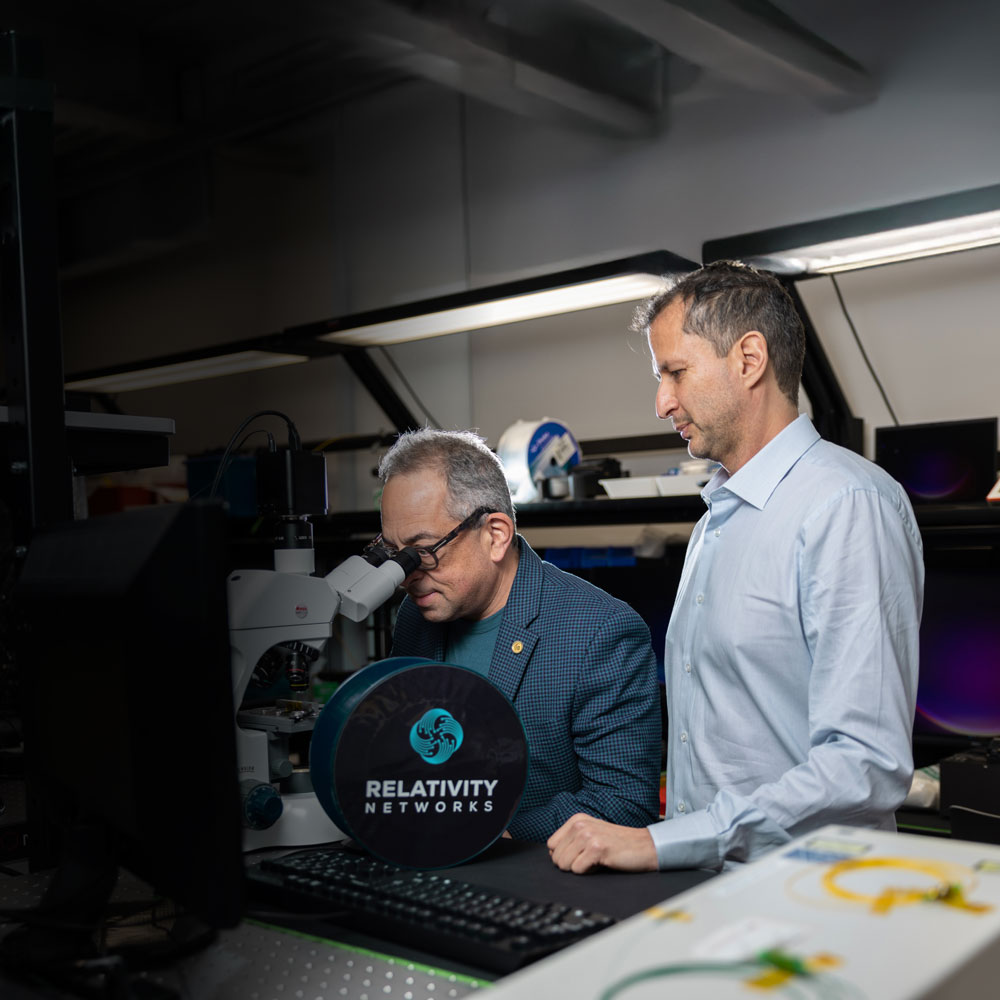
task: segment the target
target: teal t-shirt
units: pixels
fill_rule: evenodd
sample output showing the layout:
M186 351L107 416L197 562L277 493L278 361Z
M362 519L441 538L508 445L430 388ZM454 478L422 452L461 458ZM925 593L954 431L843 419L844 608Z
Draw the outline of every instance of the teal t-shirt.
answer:
M449 623L445 654L445 661L474 670L482 675L487 676L504 610L504 608L485 619L475 621L457 620Z

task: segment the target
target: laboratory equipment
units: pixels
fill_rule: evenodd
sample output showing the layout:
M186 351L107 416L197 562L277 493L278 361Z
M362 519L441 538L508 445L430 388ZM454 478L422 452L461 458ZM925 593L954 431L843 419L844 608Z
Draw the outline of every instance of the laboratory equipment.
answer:
M274 570L244 569L231 572L227 582L238 771L242 798L245 849L325 843L344 836L325 812L314 793L306 766L296 767L291 748L293 736L306 745L321 706L308 697L311 668L332 633L332 620L339 614L359 623L385 602L420 561L415 549L405 548L390 557L378 545L347 559L324 576L316 575L311 516L327 512L327 474L324 454L303 450L293 422L277 411L266 411L282 417L288 425L289 448L272 448L257 457L256 468L258 511L275 518ZM273 673L276 664L287 679L291 697L262 706L248 707L242 705L256 672L267 669ZM234 434L220 464L216 482L220 482L232 444L249 421L244 421Z

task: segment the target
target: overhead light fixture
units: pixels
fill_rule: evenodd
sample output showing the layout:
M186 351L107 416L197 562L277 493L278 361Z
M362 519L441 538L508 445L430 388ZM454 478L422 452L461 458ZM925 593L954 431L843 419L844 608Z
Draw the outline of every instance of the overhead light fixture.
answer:
M298 363L338 354L350 355L356 368L361 347L397 343L642 299L660 291L667 276L696 269L697 264L663 250L618 260L388 308L300 325L261 337L99 369L68 374L65 389L114 393L165 386Z
M170 363L152 364L148 361L138 362L144 366L132 369L111 369L69 378L64 388L84 391L121 392L190 382L222 376L299 363L310 360L310 355L253 350L247 350Z
M976 248L1000 243L1000 185L996 185L872 210L706 242L702 248L705 262L722 259L738 259L780 274L799 275L834 273Z
M1000 242L1000 210L945 222L903 228L887 233L881 233L791 249L781 254L775 261L784 269L799 273L827 274L981 247Z
M661 290L667 275L694 270L695 263L665 251L656 251L619 260L426 300L329 321L328 330L317 339L346 346L386 345L481 329L533 319L644 299Z
M493 300L471 305L440 310L366 325L325 335L321 339L337 343L359 346L392 344L490 327L641 299L653 294L662 286L662 276L635 274L591 282L578 286L569 286Z

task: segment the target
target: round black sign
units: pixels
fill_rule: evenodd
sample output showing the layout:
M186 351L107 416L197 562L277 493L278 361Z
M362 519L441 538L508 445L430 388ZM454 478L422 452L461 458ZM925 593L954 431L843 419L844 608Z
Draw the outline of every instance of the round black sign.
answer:
M333 821L370 852L394 865L430 868L453 866L478 854L503 833L518 807L527 777L528 753L523 726L511 703L486 677L465 668L411 657L391 658L364 668L339 687L318 718L311 746L311 776L318 798Z

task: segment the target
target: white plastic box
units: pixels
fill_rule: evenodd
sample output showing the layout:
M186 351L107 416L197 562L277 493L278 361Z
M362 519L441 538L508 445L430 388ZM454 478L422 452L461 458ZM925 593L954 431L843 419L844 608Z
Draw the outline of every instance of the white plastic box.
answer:
M658 493L662 496L685 495L698 495L711 476L711 473L688 473L680 472L674 475L662 475L655 477Z
M752 863L723 874L498 982L490 991L490 1000L536 1000L540 997L572 997L581 1000L662 1000L666 997L712 1000L797 997L821 1000L943 1000L996 997L1000 980L1000 846L833 826L799 838Z
M616 499L647 497L654 497L660 495L657 486L657 477L651 476L640 476L636 477L626 477L611 479L600 479L599 483L603 486L609 497Z

